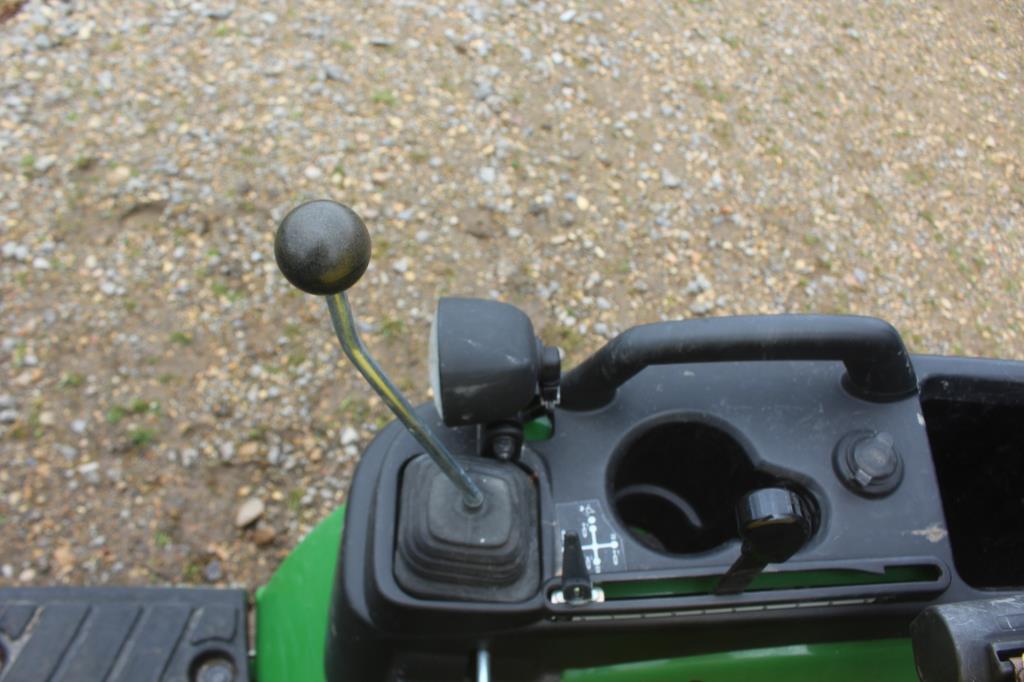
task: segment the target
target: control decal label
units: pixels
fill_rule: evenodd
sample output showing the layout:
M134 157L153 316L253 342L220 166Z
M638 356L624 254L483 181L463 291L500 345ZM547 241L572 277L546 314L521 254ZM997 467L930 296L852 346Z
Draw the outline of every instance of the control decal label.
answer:
M557 570L560 575L563 550L563 539L566 533L574 531L578 534L589 573L593 575L627 570L623 540L615 530L605 514L600 502L595 499L556 504L556 512L559 529L559 550L557 554Z

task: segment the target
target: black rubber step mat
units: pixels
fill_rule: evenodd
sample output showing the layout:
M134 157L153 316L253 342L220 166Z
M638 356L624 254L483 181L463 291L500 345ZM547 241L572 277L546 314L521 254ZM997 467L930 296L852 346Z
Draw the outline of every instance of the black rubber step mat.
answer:
M243 590L196 588L0 588L0 682L248 682L246 594Z

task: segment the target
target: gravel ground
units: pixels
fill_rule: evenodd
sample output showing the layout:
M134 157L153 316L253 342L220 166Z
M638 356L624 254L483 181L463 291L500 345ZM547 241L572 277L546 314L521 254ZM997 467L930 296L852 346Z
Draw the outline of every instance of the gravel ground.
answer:
M389 416L336 349L322 304L289 288L272 263L275 222L300 200L324 196L350 203L374 234L374 263L351 297L371 348L414 399L426 399L426 338L434 300L443 293L499 297L525 308L546 342L562 344L572 365L620 330L639 322L696 316L813 311L878 315L896 324L914 351L1024 358L1024 309L1019 305L1024 253L1024 28L1020 3L980 1L851 3L840 0L538 3L317 2L30 1L0 26L0 584L201 582L257 586L321 516L341 502L358 454Z

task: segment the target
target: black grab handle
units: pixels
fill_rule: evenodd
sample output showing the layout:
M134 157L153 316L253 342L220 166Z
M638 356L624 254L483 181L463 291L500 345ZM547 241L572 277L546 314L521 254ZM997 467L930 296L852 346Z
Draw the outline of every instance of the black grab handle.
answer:
M564 376L561 383L561 407L571 410L592 410L608 404L614 397L617 387L649 365L728 361L787 360L836 360L844 362L847 372L845 384L857 397L874 402L886 402L901 399L917 392L917 381L909 355L897 330L888 323L876 318L856 316L798 315L724 317L655 323L634 327L622 333Z

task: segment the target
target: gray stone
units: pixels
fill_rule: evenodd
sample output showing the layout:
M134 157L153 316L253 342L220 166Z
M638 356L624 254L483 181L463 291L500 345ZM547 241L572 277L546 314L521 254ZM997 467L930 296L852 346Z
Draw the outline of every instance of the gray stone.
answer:
M699 294L710 289L711 288L711 284L707 278L702 274L698 274L694 279L689 282L684 291L688 294L694 295Z
M37 174L41 175L44 174L52 168L56 162L57 157L53 155L46 155L37 159L33 165L33 171Z
M699 315L704 315L710 312L714 309L714 302L694 302L689 306L689 310L692 314Z
M661 182L664 188L673 189L680 188L682 185L682 180L667 169L661 169Z
M213 559L207 563L203 570L203 575L205 580L210 583L215 583L223 579L224 576L221 562L217 559Z
M325 78L332 81L348 82L349 80L342 69L338 66L334 64L323 64L323 70Z
M216 20L224 20L230 17L233 13L235 9L235 5L233 5L211 8L207 9L205 13L207 17Z
M29 251L27 247L21 244L14 242L6 242L0 249L0 253L4 258L11 259L21 262L27 262L29 258Z
M358 431L351 427L346 427L341 434L341 444L344 446L350 445L358 442L359 438Z

